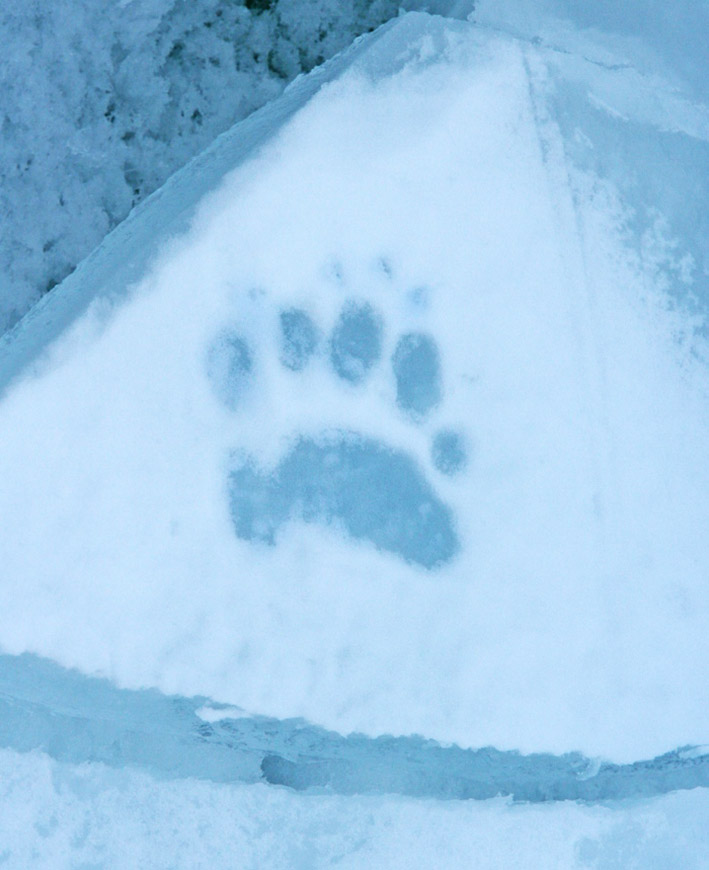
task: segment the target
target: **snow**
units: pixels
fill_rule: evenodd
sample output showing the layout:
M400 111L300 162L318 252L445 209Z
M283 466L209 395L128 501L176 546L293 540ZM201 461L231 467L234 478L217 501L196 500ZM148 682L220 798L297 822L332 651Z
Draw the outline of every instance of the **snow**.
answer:
M574 123L594 95L598 112L627 118L639 73L573 56L565 66L552 49L474 25L411 14L401 17L234 130L145 205L3 342L0 360L6 392L0 404L0 512L3 518L0 644L10 654L32 651L127 686L194 695L281 719L298 716L340 733L419 735L464 747L570 752L629 762L707 740L703 664L709 651L706 529L709 513L708 416L701 301L691 307L678 291L699 285L682 240L657 217L654 235L630 218L653 191L626 192L573 141L598 134ZM667 117L701 150L705 115L667 86L661 112L638 97L643 124L662 131ZM631 119L616 124L622 154L640 135Z
M354 38L398 14L396 0L283 0L246 4L229 0L144 0L119 3L100 0L28 0L0 12L0 35L4 48L0 77L0 218L0 333L12 326L40 296L63 279L131 209L230 126L281 93L289 81L347 47Z
M114 768L138 768L156 778L186 779L192 777L219 783L267 783L307 794L375 795L390 794L436 800L483 800L502 796L525 802L636 800L709 785L709 757L706 747L685 747L654 758L617 765L571 753L561 755L502 752L493 748L463 749L424 738L336 734L301 719L273 719L197 697L167 695L152 689L121 689L110 681L63 668L52 661L27 654L0 656L0 747L23 752L42 750L61 763L100 762Z
M701 0L681 0L670 5L660 0L626 0L622 4L609 0L598 0L592 4L579 0L476 0L475 19L479 24L503 29L525 37L549 42L562 51L572 45L577 51L582 45L588 57L602 58L613 54L615 61L621 60L652 76L659 74L675 88L685 90L694 97L705 101L708 95L706 69L709 62L709 48L705 37L709 27L709 7Z
M40 297L67 276L129 212L224 131L282 93L288 82L345 49L356 38L398 15L398 0L198 0L186 4L177 0L125 0L108 4L99 0L58 0L51 4L30 0L0 12L0 37L5 47L0 74L0 334L16 323ZM402 6L464 18L472 12L473 0L409 0Z
M36 868L103 867L199 868L206 867L274 868L366 867L417 868L439 867L442 855L448 868L501 868L561 868L700 867L709 845L706 832L707 792L700 789L648 801L620 802L592 807L573 804L513 805L502 799L483 802L443 802L383 797L302 796L263 785L218 785L192 780L164 782L130 770L112 770L99 764L68 765L55 762L39 753L21 755L3 749L0 753L0 834L4 867L15 870L31 866Z

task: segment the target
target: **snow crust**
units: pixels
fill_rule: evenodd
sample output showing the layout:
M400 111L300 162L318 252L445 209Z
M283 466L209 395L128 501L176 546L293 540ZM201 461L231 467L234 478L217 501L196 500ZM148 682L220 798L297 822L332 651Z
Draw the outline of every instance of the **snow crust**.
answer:
M683 0L670 4L657 0L626 0L622 3L600 0L590 4L581 0L476 0L475 19L479 24L500 28L527 38L546 41L563 50L572 46L578 51L582 47L598 60L614 54L614 60L629 63L649 76L661 75L672 88L678 88L705 102L709 94L706 70L709 63L709 45L706 36L709 31L709 6L701 0Z
M603 68L579 55L565 68L556 51L480 27L413 14L400 18L315 82L330 81L311 98L302 83L252 126L238 129L154 200L2 345L5 381L24 367L0 403L1 561L0 642L7 653L33 651L128 686L202 696L273 717L301 716L333 730L422 735L463 746L565 752L630 761L706 740L707 569L709 378L703 361L702 300L687 301L699 281L696 256L656 215L654 234L630 219L649 194L624 191L573 142L594 140L567 110L589 105L620 120L620 154L638 137L631 109L647 128L673 128L703 148L706 114L668 88L660 109L634 97L641 72ZM420 558L407 537L439 509L448 510L450 545ZM446 432L465 454L457 468L435 458ZM296 309L313 331L284 333L283 315ZM353 309L371 311L370 320L342 335L341 324ZM412 370L430 380L424 393L408 390ZM385 503L360 499L390 482ZM47 352L26 369L38 347Z
M648 798L709 785L709 755L706 747L685 747L652 759L638 759L622 766L572 753L561 755L502 752L493 748L465 749L414 736L403 737L336 734L301 719L279 719L249 715L246 711L198 697L169 696L154 689L135 690L118 688L111 681L68 670L48 660L26 655L0 657L0 747L25 752L42 749L59 762L78 764L88 760L119 768L138 768L154 776L180 779L197 778L215 782L267 783L305 793L393 795L440 800L483 800L505 795L517 801L541 803L574 800L600 804L609 800Z
M667 867L700 868L709 845L705 823L709 798L703 788L650 801L621 802L592 807L573 804L513 805L502 799L483 802L439 802L383 797L302 796L263 785L217 785L191 780L164 783L132 770L115 771L98 764L69 765L54 762L41 753L21 754L0 750L0 834L4 866L11 870L89 867L114 868L143 867L193 870L198 867L289 868L347 867L428 868L439 865L444 855L446 868L501 868L590 868Z

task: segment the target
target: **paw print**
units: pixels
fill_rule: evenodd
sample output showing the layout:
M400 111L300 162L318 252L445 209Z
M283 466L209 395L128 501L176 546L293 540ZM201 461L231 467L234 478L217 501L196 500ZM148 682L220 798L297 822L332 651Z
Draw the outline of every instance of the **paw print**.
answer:
M229 506L235 534L242 540L274 546L282 529L293 520L335 526L354 540L364 542L430 571L452 560L460 548L453 512L429 481L419 462L402 448L347 428L297 436L274 469L263 469L251 455L234 460L229 476ZM325 363L344 388L367 389L367 379L384 356L384 319L371 303L351 300L344 303L328 338L305 310L293 307L278 312L278 359L283 367L298 375L311 365ZM412 425L423 426L444 400L440 353L435 338L425 332L411 332L399 336L389 358L396 392L391 414L402 413ZM253 351L243 337L228 331L217 336L208 354L208 373L217 397L230 409L236 411L256 374ZM432 435L430 455L433 468L443 475L457 475L467 464L466 440L460 432L446 428Z

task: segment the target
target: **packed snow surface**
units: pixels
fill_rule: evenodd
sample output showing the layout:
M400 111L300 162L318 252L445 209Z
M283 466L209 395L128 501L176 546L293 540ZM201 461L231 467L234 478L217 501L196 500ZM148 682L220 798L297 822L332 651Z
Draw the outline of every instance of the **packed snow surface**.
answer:
M276 718L299 716L340 733L419 735L468 747L583 753L624 762L707 741L705 664L709 659L709 548L708 371L703 361L706 302L698 227L682 232L682 209L654 198L650 179L680 153L689 210L703 193L687 181L704 164L709 127L706 109L623 63L616 66L481 27L412 13L399 19L319 74L323 86L311 97L303 80L230 141L252 142L228 168L229 141L214 149L146 205L4 342L1 360L7 386L0 408L1 550L0 643L7 653L32 651L130 687L153 686L170 693L202 696ZM637 168L636 184L623 190L610 146ZM649 137L668 137L668 150L640 147Z

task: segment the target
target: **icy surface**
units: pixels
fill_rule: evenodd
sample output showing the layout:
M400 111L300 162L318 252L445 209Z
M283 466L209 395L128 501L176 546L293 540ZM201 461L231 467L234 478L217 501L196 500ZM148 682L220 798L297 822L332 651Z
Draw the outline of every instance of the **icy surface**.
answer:
M502 867L523 870L623 870L649 867L700 869L709 846L706 822L708 799L704 789L646 801L622 802L590 807L573 804L512 806L504 798L481 803L455 803L383 797L302 796L263 785L217 785L193 780L163 782L133 770L113 770L100 764L75 765L55 762L40 753L22 755L0 750L0 835L3 865L11 870L64 870L70 868L104 868L149 867L158 870L192 870L197 867L290 870L297 868L367 868L378 867L428 870L441 864L442 855L447 868L498 870Z
M641 176L625 189L598 153L641 154L646 131L680 137L686 179L701 168L708 127L704 109L644 72L479 27L411 14L379 32L218 143L131 219L1 346L4 398L0 404L0 513L3 517L0 643L8 653L32 651L134 688L150 686L186 697L201 695L276 719L297 717L339 733L418 735L461 747L584 755L628 762L707 742L705 661L709 660L707 393L701 251ZM662 172L667 157L658 148L639 166ZM702 184L688 191L688 209L700 202Z
M372 544L376 549L395 554L405 561L431 570L452 559L460 548L451 511L438 497L409 454L386 446L376 440L344 433L322 440L300 439L275 469L265 474L255 469L249 461L242 461L230 474L229 482L231 514L238 537L251 541L259 540L273 545L282 526L291 519L338 527L350 538Z
M573 753L557 756L540 753L525 755L488 748L467 750L418 737L370 737L360 734L342 736L298 719L279 720L255 715L205 699L165 695L153 690L119 689L106 680L86 676L29 655L0 657L0 747L21 751L42 750L61 762L99 761L112 767L139 767L153 775L178 779L193 777L216 782L265 782L309 793L324 789L337 794L398 794L411 797L456 800L487 799L500 795L531 802L582 800L596 802L654 796L709 785L709 755L706 747L691 747L621 766Z
M396 383L398 405L415 420L422 420L441 402L442 394L440 368L440 357L437 344L432 337L421 333L408 333L400 338L395 349L392 362Z
M612 205L625 226L627 243L635 249L639 264L689 310L700 305L705 315L709 300L709 250L706 243L709 226L706 204L709 198L709 96L706 71L709 66L709 5L691 1L670 5L649 0L618 4L604 1L590 5L570 0L482 0L476 10L476 18L483 26L510 31L541 48L547 64L546 89L554 119L563 134L565 152L573 167L591 172L585 184L577 177L575 183L587 197L599 177L612 183L602 195L622 197Z

